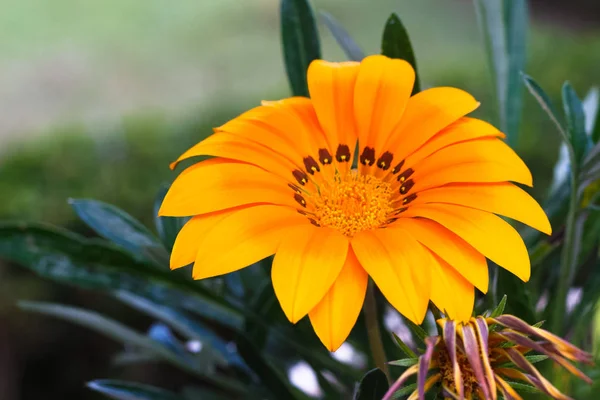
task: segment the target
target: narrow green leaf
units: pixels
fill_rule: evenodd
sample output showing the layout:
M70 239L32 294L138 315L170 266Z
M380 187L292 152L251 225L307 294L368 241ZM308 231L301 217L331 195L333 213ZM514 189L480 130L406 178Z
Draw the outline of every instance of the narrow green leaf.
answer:
M581 101L572 87L567 81L562 88L563 105L567 121L567 125L571 144L574 150L577 164L579 167L585 156L588 149L588 139L585 128L585 115L583 110L583 106Z
M570 145L570 136L561 123L555 108L550 99L543 89L532 78L525 74L522 74L522 78L527 88L537 101L541 107L546 113L548 115L559 131L564 142Z
M298 397L288 383L286 378L281 374L280 370L270 363L261 353L251 341L246 338L242 333L236 337L235 342L240 355L248 365L252 366L252 370L259 376L262 382L272 395L274 399L297 399Z
M407 318L404 318L404 321L409 328L416 336L420 341L424 343L426 337L429 336L427 333L421 326L417 325Z
M385 375L381 370L376 368L365 374L357 388L353 398L355 400L380 400L386 393L389 388L389 384Z
M415 54L407 31L398 15L396 13L392 13L386 22L382 39L382 54L388 57L393 58L402 59L410 63L414 70L416 75L412 94L417 94L420 90L420 80L417 67Z
M361 61L365 56L363 52L344 27L329 13L322 11L320 13L323 21L331 32L336 41L345 53L349 60L354 61Z
M398 399L403 398L408 395L417 390L417 383L414 383L403 387L398 390L392 395L392 399Z
M220 321L234 321L240 319L240 312L195 282L183 278L175 273L147 267L143 262L135 260L116 246L95 240L87 239L64 230L42 224L0 223L0 258L14 262L34 271L41 276L58 282L90 289L103 290L125 290L137 294L151 292L157 296L170 289L178 291L177 300L190 303L190 308L200 308L203 313L211 313L212 318L220 317ZM169 296L163 296L163 300L169 300Z
M155 226L158 234L162 242L167 249L171 250L178 234L182 227L189 221L190 217L159 217L158 212L166 194L169 188L169 185L163 185L159 190L154 203Z
M494 318L503 314L506 305L507 299L507 295L504 295L503 297L496 308L494 309L490 315L491 318Z
M308 0L281 0L280 13L281 11L281 33L283 53L287 74L292 90L293 95L298 96L309 96L306 76L308 67L313 60L321 58L321 50L317 27L313 10Z
M506 54L508 58L506 98L505 115L503 118L505 122L505 130L509 142L514 146L517 142L523 107L523 87L520 74L525 69L526 59L526 47L529 16L527 0L504 0L504 11L506 42Z
M400 338L393 332L392 331L392 335L395 341L402 352L409 358L417 358L417 356Z
M544 355L531 355L529 356L525 356L526 359L532 364L534 364L545 360L549 358L548 356Z
M87 383L87 387L92 390L100 393L112 399L121 400L184 400L184 398L166 390L144 384L115 380L95 380Z
M533 393L540 394L541 392L540 390L535 387L531 385L513 381L507 381L509 380L505 381L514 389L522 393Z
M144 252L147 247L163 247L160 243L149 230L138 221L122 210L112 205L95 200L83 199L70 199L69 203L80 218L99 235L136 255Z
M406 358L404 359L403 359L391 361L387 364L394 366L409 367L418 363L418 358Z

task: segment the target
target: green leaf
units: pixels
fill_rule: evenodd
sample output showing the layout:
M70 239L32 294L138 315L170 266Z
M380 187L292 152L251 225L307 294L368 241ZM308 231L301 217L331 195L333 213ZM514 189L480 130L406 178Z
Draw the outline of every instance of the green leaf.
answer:
M331 32L336 41L345 53L349 60L354 61L361 61L365 56L363 52L358 45L340 23L329 13L322 11L321 13L322 20Z
M299 398L289 385L286 378L281 374L280 370L273 365L266 359L263 356L256 346L242 334L236 337L235 342L240 355L245 361L260 378L262 382L272 395L274 399L288 399L292 400Z
M143 384L116 380L94 380L86 384L87 387L92 390L103 394L112 399L121 400L184 400L184 398L166 390Z
M494 318L499 316L502 315L506 306L507 299L507 295L504 295L503 297L496 308L494 309L490 315L491 318Z
M376 368L365 374L357 388L353 398L355 400L380 400L386 393L389 388L389 384L385 375L381 370Z
M284 60L288 77L292 90L293 95L298 96L304 96L308 97L307 74L307 70L309 65L313 60L321 58L321 50L317 27L313 10L308 0L281 0L281 34Z
M588 139L585 128L585 115L583 110L583 106L581 101L572 87L567 81L562 88L563 106L567 120L567 124L570 137L570 142L574 150L577 164L579 167L584 158L588 149Z
M570 147L572 147L570 137L567 131L563 126L556 110L550 99L543 89L532 78L525 74L522 74L522 78L527 88L537 101L541 107L546 113L548 115L559 131L564 142Z
M240 319L240 312L195 282L182 278L174 272L149 268L142 262L134 259L117 247L110 244L84 238L64 230L42 224L0 223L0 257L16 263L34 271L41 276L56 281L89 289L106 290L126 290L133 293L146 293L151 292L156 295L170 289L180 291L177 301L190 303L190 308L200 309L204 314L211 313L211 318L217 318L221 321L233 321Z
M395 341L402 352L409 358L417 358L417 356L400 338L393 332L392 331L392 335Z
M159 217L158 212L170 185L163 185L160 189L156 197L154 205L155 225L158 234L162 242L167 249L171 250L178 234L182 227L189 221L190 217Z
M418 363L418 358L407 358L403 359L391 361L387 364L394 366L409 367L414 365Z
M499 111L501 129L507 134L507 141L513 147L517 142L522 106L522 88L519 73L525 68L526 44L526 37L528 25L528 10L526 0L474 0L475 7L481 32L484 40L488 61L494 81Z
M514 389L522 393L531 393L540 394L541 392L540 390L535 387L531 385L513 381L507 381L509 380L505 381Z
M398 390L392 395L392 399L399 399L404 397L408 395L417 390L417 383L414 383L403 387Z
M534 364L545 360L549 358L548 356L544 355L531 355L529 356L525 356L526 359L532 364Z
M407 31L398 15L396 13L392 13L386 22L383 34L381 48L382 46L382 54L391 58L402 59L410 63L414 70L416 75L412 94L417 94L420 90L420 80L417 67L415 54Z
M417 325L407 318L403 318L406 324L413 333L420 341L424 343L426 337L429 336L428 334L421 326Z
M160 243L149 230L138 221L128 214L116 207L96 200L82 199L69 199L69 202L78 216L91 228L99 235L136 255L143 253L150 247L163 247Z

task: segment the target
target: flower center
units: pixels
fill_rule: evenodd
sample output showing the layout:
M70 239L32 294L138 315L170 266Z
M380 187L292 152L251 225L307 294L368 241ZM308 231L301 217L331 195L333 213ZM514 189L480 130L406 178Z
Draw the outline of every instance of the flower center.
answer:
M394 210L392 206L392 199L393 191L390 184L370 175L361 175L357 170L352 170L344 176L336 175L334 179L323 184L319 188L319 192L314 201L316 222L321 226L326 226L336 229L345 235L351 237L358 232L379 227L386 223Z
M465 398L472 398L473 394L476 393L478 387L478 381L472 368L465 354L457 350L457 362L462 376ZM458 390L456 382L454 381L453 368L449 355L445 347L438 349L437 357L442 383L456 394Z

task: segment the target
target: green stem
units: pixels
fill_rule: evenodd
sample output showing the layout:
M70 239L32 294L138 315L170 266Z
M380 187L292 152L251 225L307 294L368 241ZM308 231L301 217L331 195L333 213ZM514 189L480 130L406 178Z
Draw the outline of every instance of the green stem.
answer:
M577 262L576 239L576 222L579 205L577 170L574 165L574 157L572 157L570 179L571 184L569 206L565 228L565 233L561 258L561 262L559 279L557 283L558 287L554 312L551 325L555 334L562 335L564 327L564 320L566 309L566 303L569 289L571 286Z
M390 383L390 375L384 348L380 331L377 310L376 301L374 288L372 282L369 282L363 310L364 312L367 330L371 352L375 363L376 367L383 371Z

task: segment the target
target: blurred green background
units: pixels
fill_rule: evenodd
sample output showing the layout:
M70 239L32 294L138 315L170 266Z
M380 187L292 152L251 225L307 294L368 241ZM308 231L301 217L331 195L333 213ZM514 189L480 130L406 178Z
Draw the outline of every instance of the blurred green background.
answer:
M289 93L280 52L278 0L179 0L173 3L162 0L3 0L0 23L0 219L42 220L87 233L66 202L69 197L96 198L119 206L142 221L151 222L153 198L161 183L174 178L167 164L218 125L265 99L282 98ZM143 330L149 322L133 315L104 297L48 283L17 267L0 264L0 399L98 399L83 388L86 381L94 378L117 377L151 382L159 386L176 387L180 378L161 366L126 368L112 366L111 357L119 347L107 339L65 323L19 312L14 306L16 299L40 299L79 304L136 322ZM456 86L472 92L483 104L477 115L495 122L492 86L471 0L313 0L314 7L331 13L349 30L366 53L378 53L383 24L393 10L399 14L410 32L424 86ZM597 0L564 1L532 1L533 30L530 34L527 72L556 98L563 80L570 80L582 98L593 84L600 85L600 9ZM534 171L534 196L544 198L557 155L558 135L528 94L518 151ZM338 61L345 58L324 26L320 26L325 58Z

